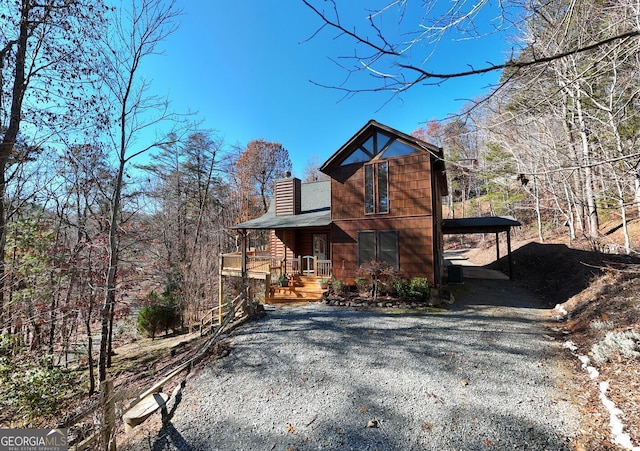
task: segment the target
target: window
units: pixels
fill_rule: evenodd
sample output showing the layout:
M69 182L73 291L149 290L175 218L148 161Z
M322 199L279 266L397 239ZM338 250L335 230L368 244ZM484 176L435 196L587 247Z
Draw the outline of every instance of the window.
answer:
M389 202L388 195L389 191L388 180L388 162L384 161L365 165L365 214L380 213L389 213Z
M372 261L376 261L385 262L395 269L399 270L398 231L360 231L358 234L358 264L360 265Z
M409 155L418 152L414 148L398 140L393 140L386 148L383 152L382 158L391 158L401 156Z
M342 164L345 165L357 163L363 163L368 161L372 158L371 154L370 154L359 148L346 158Z
M342 160L341 165L345 166L358 163L363 163L378 159L385 158L385 159L413 154L420 151L407 143L401 141L397 138L392 137L381 132L377 131L369 136L365 141L355 146L350 154Z

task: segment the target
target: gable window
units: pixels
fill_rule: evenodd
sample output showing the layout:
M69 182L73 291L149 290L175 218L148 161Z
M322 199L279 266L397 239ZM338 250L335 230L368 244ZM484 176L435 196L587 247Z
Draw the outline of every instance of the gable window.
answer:
M378 261L387 263L396 270L399 270L398 231L358 231L358 265L373 261Z
M375 131L365 141L358 145L341 161L341 165L345 166L358 163L364 163L375 160L386 159L418 153L419 151L407 143L402 141L396 137L393 137L379 131Z
M388 196L389 192L388 175L388 161L378 162L365 165L365 214L382 213L389 213L389 200Z

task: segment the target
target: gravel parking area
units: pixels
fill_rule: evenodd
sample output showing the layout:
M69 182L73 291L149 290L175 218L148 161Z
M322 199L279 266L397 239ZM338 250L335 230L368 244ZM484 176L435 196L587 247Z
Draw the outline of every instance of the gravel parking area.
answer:
M313 304L277 307L260 320L244 326L230 333L231 354L204 367L188 381L178 406L169 405L171 419L159 433L137 441L134 449L179 450L478 450L490 449L571 450L570 440L578 431L578 416L557 376L554 353L559 351L541 327L544 311L504 281L484 281L469 295L468 286L460 288L460 297L474 299L441 312L393 312L380 309L357 309ZM488 306L483 300L499 300Z

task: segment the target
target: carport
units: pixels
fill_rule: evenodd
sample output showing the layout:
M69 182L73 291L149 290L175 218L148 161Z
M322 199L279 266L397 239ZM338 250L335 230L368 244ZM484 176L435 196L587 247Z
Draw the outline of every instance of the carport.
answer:
M496 260L500 260L499 234L506 231L507 243L507 252L509 267L509 278L512 279L513 273L513 266L511 252L511 244L510 231L512 227L521 226L521 223L511 216L491 216L487 217L476 217L453 219L443 219L442 230L443 235L466 234L491 233L495 233L496 237Z

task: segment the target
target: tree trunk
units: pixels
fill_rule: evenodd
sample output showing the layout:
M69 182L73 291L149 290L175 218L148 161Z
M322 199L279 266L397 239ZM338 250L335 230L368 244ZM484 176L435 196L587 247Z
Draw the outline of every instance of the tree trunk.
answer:
M124 162L121 161L120 167L113 196L111 207L109 235L109 266L107 271L103 304L101 310L101 337L99 359L99 382L105 381L107 377L106 372L108 357L110 353L109 344L109 325L112 311L115 307L116 274L119 261L119 249L117 231L118 212L120 208L120 201L122 180L124 169Z
M53 365L54 348L55 338L55 332L57 320L57 297L54 292L51 295L52 297L50 305L50 327L49 332L48 353L51 357L51 361L49 364L52 369ZM53 288L53 284L51 284L51 288Z
M112 365L112 361L113 349L112 345L113 335L113 328L115 313L115 299L111 306L111 309L109 317L109 330L108 334L107 357L107 368L110 368Z
M18 38L15 43L16 47L14 75L12 90L12 100L10 111L9 123L0 146L0 324L6 324L3 320L5 285L5 276L6 268L5 264L6 246L7 208L6 199L6 175L7 163L12 153L19 132L22 115L22 108L25 86L25 78L26 56L29 33L29 16L32 2L22 1L21 14ZM0 58L4 62L5 56L4 51ZM13 46L4 49L8 52Z
M624 238L624 242L625 252L628 256L631 252L630 239L627 223L626 206L624 200L624 193L618 182L618 190L620 198L619 202L620 204L621 216Z
M93 344L90 321L92 310L93 309L89 308L88 316L85 322L87 337L87 356L89 375L89 396L93 395L95 391L95 385L94 364L92 352L93 352Z
M534 185L533 190L535 202L535 210L537 223L538 237L540 242L544 244L544 239L542 231L543 227L541 215L541 210L539 193L538 186L538 181L535 176L533 182Z
M567 203L567 224L569 232L569 246L572 242L576 237L573 209L573 201L566 183L563 182L565 195Z
M565 84L561 82L560 86L562 89L563 100L562 105L563 128L567 136L571 159L576 165L580 166L580 160L578 157L578 153L574 130L574 126L570 120L567 106L568 104L568 90ZM574 217L581 234L584 234L585 230L583 218L586 216L584 203L575 201L575 194L583 191L582 187L584 183L582 177L582 171L575 171L571 177L572 183L572 194L571 198L567 198L570 206L575 212ZM575 239L575 230L573 236Z
M587 210L589 229L589 236L593 239L598 237L599 225L599 221L596 203L593 189L594 185L594 181L593 170L591 166L591 151L587 134L587 129L583 114L580 92L578 89L574 98L577 115L579 123L579 134L581 142L584 180L584 193Z

